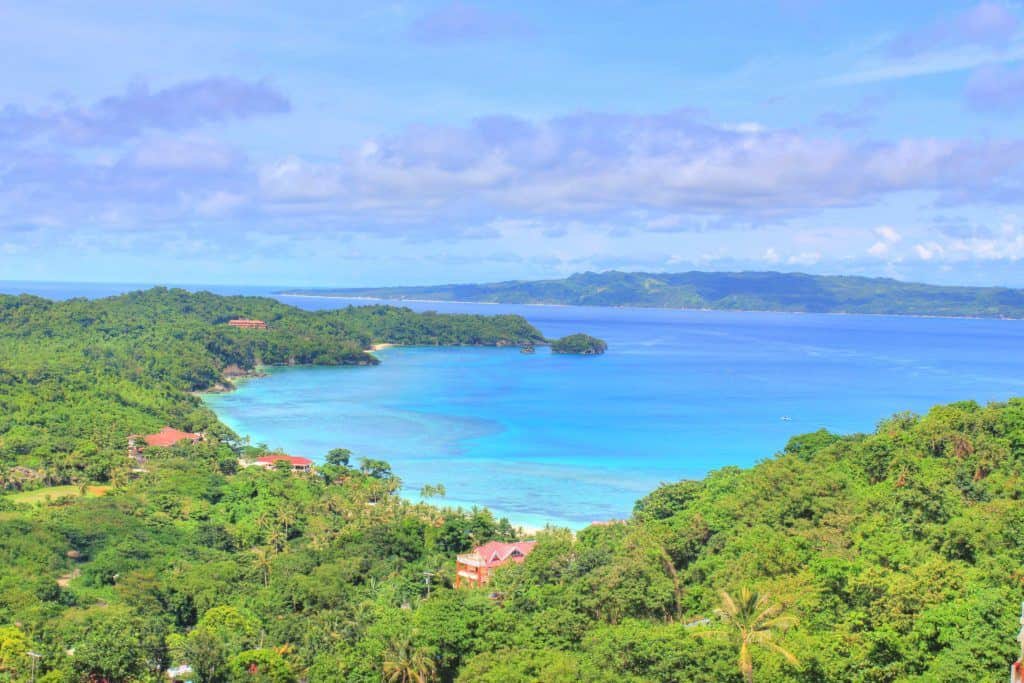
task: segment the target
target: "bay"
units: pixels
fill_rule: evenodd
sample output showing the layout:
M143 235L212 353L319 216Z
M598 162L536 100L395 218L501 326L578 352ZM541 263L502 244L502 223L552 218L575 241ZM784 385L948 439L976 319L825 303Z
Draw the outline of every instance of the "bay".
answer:
M779 451L792 435L824 428L843 433L872 430L879 420L899 410L924 411L938 402L1002 400L1024 392L1024 326L1019 321L580 307L403 302L422 311L522 314L551 338L582 330L608 340L609 352L601 357L558 356L542 349L530 356L513 349L461 348L391 348L381 352L382 365L370 368L282 368L229 394L209 396L207 402L233 429L263 443L318 460L330 447L345 446L361 456L388 460L405 483L404 493L412 499L423 484L444 483L448 504L483 505L527 527L551 523L575 527L628 515L635 500L663 482L698 477L726 465L748 466ZM369 303L364 300L282 296L283 301L311 309Z
M536 527L549 522L578 528L590 522L627 516L635 500L663 482L700 477L721 466L748 466L779 451L791 436L821 428L844 433L872 430L879 420L899 410L923 411L937 403L965 400L991 401L1024 394L1024 325L1021 321L580 307L402 302L419 311L522 314L551 338L582 330L608 340L609 352L601 357L556 356L542 348L530 356L513 349L461 348L391 348L380 352L381 366L364 368L274 368L266 378L245 382L235 393L206 396L206 401L230 427L256 441L319 461L328 449L344 445L360 456L389 460L405 484L403 494L413 499L425 483L444 483L449 505L484 505L520 524ZM31 293L56 299L105 296L148 286L132 284L0 282L0 293ZM276 297L284 302L312 310L376 302L312 297ZM191 290L206 289L223 294L270 295L280 287L179 285Z

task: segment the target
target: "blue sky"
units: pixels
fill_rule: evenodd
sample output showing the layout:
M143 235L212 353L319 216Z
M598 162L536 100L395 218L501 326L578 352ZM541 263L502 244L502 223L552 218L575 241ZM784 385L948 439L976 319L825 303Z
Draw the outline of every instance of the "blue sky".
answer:
M0 2L0 275L0 279L322 285L402 284L556 277L583 270L782 270L879 275L946 283L1024 284L1024 9L1018 2L834 2L827 0L770 0L763 2L324 2L264 3Z

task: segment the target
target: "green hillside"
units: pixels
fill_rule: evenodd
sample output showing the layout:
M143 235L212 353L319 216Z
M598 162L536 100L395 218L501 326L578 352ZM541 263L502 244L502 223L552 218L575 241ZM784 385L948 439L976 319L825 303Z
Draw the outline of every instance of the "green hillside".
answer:
M668 483L638 500L630 518L582 530L546 529L524 562L500 567L487 587L454 589L456 555L489 540L516 540L518 532L485 510L463 510L402 500L398 475L375 454L334 449L311 474L240 467L238 460L265 452L240 441L188 392L223 380L225 365L264 362L367 362L363 346L374 341L485 343L537 341L540 335L521 318L423 315L383 306L312 314L267 300L157 289L98 301L51 302L31 297L0 298L0 681L54 683L157 683L168 667L190 665L196 683L378 681L486 683L765 681L788 683L1001 680L1019 651L1015 638L1024 585L1024 399L982 406L969 401L884 419L871 434L836 435L823 430L793 438L782 451L747 469L727 466L698 481ZM207 431L207 441L148 449L141 471L125 454L125 436L165 424ZM235 330L224 323L236 314L264 319L268 330Z
M250 469L234 472L227 445L180 446L151 456L145 474L118 482L104 495L23 504L20 496L0 495L0 678L29 681L29 650L41 654L39 681L76 683L96 680L156 682L165 667L188 663L200 682L380 681L400 670L426 682L741 682L738 654L742 626L757 634L749 649L754 680L786 683L1001 680L1015 655L1024 558L1024 402L986 406L964 403L936 408L924 417L897 414L868 435L839 436L822 431L797 437L779 454L749 469L724 468L701 480L667 484L640 500L631 519L582 531L546 530L523 564L503 567L485 589L453 589L456 555L487 539L513 539L516 532L484 511L466 512L407 502L393 495L398 481L376 461L357 469L340 462L307 476Z
M768 272L739 272L631 273L610 271L579 273L564 279L411 287L299 290L288 293L404 299L532 304L548 304L806 312L1024 318L1024 291L1006 288L943 286L904 282L892 279Z
M386 306L355 307L310 313L267 298L215 295L157 288L99 300L77 299L55 302L32 296L0 296L0 482L23 480L31 484L65 484L81 480L104 481L123 464L127 436L132 433L150 433L165 425L229 437L228 431L193 393L228 383L225 374L245 373L261 365L315 364L319 365L376 364L379 360L365 350L376 342L429 345L510 345L545 342L542 334L520 316L494 316L417 314L408 309ZM226 323L236 317L261 319L269 326L264 330L236 329Z

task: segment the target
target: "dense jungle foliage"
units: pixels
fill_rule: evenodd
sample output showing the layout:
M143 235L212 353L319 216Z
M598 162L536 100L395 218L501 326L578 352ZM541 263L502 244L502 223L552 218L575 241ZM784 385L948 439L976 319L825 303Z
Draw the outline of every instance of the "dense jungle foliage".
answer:
M0 518L0 625L0 676L27 681L29 647L42 656L37 674L45 681L156 681L163 667L188 662L198 681L741 681L740 637L747 635L751 679L770 681L979 681L1000 679L1015 656L1024 551L1024 508L1020 501L1024 445L1024 400L986 407L965 403L935 408L927 416L898 415L881 423L874 434L842 437L822 431L794 438L783 452L750 469L724 468L704 479L665 485L638 502L632 519L571 533L557 528L538 533L538 547L522 565L501 568L488 588L452 590L455 554L487 538L512 538L513 531L483 511L459 512L400 500L386 467L349 468L345 457L309 476L249 469L231 475L227 445L199 444L153 452L142 477L124 481L104 496L17 506L8 499Z
M899 414L880 423L875 433L843 436L821 431L793 438L783 451L749 469L723 468L701 480L666 484L638 501L630 519L581 530L545 529L525 563L500 568L487 588L453 590L455 555L489 539L515 539L516 531L484 510L462 511L404 501L395 494L400 483L385 462L366 458L355 465L344 449L333 450L314 474L238 467L238 458L256 453L217 424L187 392L219 381L224 364L297 360L288 338L308 343L309 353L336 354L342 327L354 360L368 342L396 339L403 323L440 337L494 324L493 341L522 328L514 321L446 321L383 308L309 316L305 334L294 310L271 302L158 290L100 301L56 304L28 297L2 299L2 451L6 462L39 462L44 472L67 457L75 494L9 490L0 494L0 681L165 681L164 669L188 663L196 682L382 681L536 682L599 681L999 681L1016 655L1019 606L1024 594L1024 399L984 407L968 402L938 407L925 415ZM208 442L147 449L144 471L127 471L123 435L164 424L209 430ZM268 320L271 334L224 328L223 321L238 314ZM85 489L88 481L106 482L106 491Z
M265 364L374 364L378 360L365 350L375 343L434 345L505 345L543 342L543 336L520 316L493 316L418 314L404 308L373 306L314 312L301 310L266 298L216 295L158 288L100 300L77 299L55 302L32 296L0 296L0 487L106 480L122 462L128 434L152 432L167 424L183 429L208 432L225 440L234 437L191 392L213 388L225 381L225 374L245 373ZM266 330L232 328L226 322L237 317L261 319L269 325Z
M498 302L502 303L653 307L730 310L756 310L831 313L856 313L1024 318L1024 290L996 287L943 286L899 281L895 279L771 272L704 272L658 273L608 271L578 273L563 279L427 286L316 290L311 293L341 296L368 296L389 299L415 298L448 301Z

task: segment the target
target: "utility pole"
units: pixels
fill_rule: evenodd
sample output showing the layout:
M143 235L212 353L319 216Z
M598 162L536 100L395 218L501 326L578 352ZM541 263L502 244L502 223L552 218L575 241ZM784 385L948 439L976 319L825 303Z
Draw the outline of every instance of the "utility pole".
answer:
M426 570L423 574L425 580L426 588L426 597L428 600L430 596L431 586L431 579L435 574L431 572L426 572Z
M35 683L36 677L36 668L37 660L41 659L41 655L32 651L27 651L26 655L30 657L32 662L31 673L31 683Z

